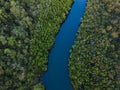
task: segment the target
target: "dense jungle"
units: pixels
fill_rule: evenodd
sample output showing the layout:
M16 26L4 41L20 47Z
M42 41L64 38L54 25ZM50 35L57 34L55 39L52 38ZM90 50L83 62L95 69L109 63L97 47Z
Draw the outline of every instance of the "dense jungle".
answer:
M0 90L44 90L46 89L39 78L47 71L48 59L49 53L54 44L55 38L59 31L61 26L64 22L68 15L74 1L75 0L0 0ZM70 55L69 62L68 66L70 79L74 90L120 90L120 0L87 0L87 3L83 18L81 18L81 23L78 31L76 35L76 38L72 47L70 51Z
M72 48L70 52L70 60L69 65L70 75L73 86L75 90L120 90L120 0L88 0L86 10L82 19L82 22L80 27L76 38L75 43Z
M39 80L40 77L42 76L43 72L47 70L47 61L48 53L50 50L54 42L54 38L58 31L61 24L64 20L70 9L71 5L74 2L71 0L0 0L0 90L43 90L44 88L41 84Z

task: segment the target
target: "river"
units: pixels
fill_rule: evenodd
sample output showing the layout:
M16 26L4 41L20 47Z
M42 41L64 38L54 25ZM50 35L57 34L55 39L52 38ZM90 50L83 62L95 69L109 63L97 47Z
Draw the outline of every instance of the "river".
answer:
M69 57L69 55L70 57L69 52L71 48L74 43L75 38L80 25L80 19L83 17L84 13L87 0L75 0L73 5L72 6L68 16L67 17L64 23L61 25L60 30L55 39L55 43L49 54L48 63L48 69L45 73L41 79L43 83L46 88L46 90L73 90L73 89L69 76L68 64Z

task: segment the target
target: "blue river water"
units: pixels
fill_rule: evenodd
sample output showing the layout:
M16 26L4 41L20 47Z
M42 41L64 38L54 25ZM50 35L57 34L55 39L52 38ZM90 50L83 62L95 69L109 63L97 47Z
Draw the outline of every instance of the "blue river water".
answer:
M73 89L69 76L68 63L69 57L69 55L70 57L69 52L71 48L74 43L75 38L80 25L80 19L83 17L87 0L75 0L73 5L72 6L68 16L67 17L65 21L61 26L60 30L56 37L54 46L51 50L49 54L48 63L48 69L43 76L43 77L39 78L41 79L43 83L46 88L46 90L73 90Z

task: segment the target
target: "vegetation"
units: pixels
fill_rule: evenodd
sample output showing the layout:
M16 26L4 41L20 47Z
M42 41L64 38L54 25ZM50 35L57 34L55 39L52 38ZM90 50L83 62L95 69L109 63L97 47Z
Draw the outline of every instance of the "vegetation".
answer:
M84 16L83 20L82 18L82 23L74 44L70 53L71 54L70 59L69 65L70 75L74 89L77 90L120 90L120 0L88 0L87 6L86 9Z
M74 0L0 0L0 90L42 90L45 88L39 83L39 79L43 72L47 70L47 61L48 53L52 46L54 41L54 38L59 29L60 25L63 21L64 20L73 1Z

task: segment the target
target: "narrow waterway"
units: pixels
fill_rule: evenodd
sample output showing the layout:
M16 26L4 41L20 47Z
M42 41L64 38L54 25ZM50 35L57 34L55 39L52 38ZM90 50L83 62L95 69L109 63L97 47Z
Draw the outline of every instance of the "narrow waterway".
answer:
M87 0L75 0L73 5L72 6L68 16L65 21L61 26L60 30L57 36L56 37L54 46L49 54L48 67L47 73L46 71L44 75L41 79L46 88L46 90L73 90L70 80L69 76L68 65L69 56L69 52L74 42L74 40L76 36L80 23L80 20L83 16Z

